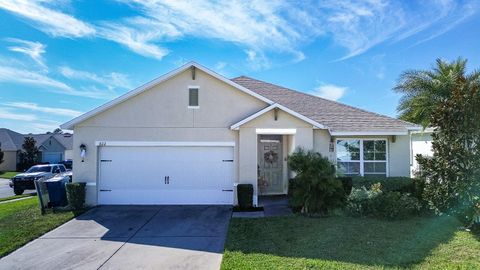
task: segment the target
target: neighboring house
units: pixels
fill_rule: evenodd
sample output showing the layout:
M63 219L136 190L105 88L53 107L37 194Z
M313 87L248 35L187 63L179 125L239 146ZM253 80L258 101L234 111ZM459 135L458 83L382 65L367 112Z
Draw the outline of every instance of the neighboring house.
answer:
M319 152L335 163L342 174L357 175L410 176L410 132L421 128L413 124L247 77L228 79L196 63L191 62L62 125L62 129L73 129L75 134L73 151L75 157L80 157L80 144L86 147L85 161L75 158L73 169L74 182L87 182L87 204L232 204L236 202L235 187L237 183L253 183L255 205L259 195L287 194L289 174L286 157L299 147Z
M432 145L432 138L433 128L426 128L425 130L415 131L411 131L411 177L415 176L415 173L420 169L417 161L415 156L420 155L428 157L433 156Z
M3 161L0 165L0 171L16 171L18 161L18 154L22 146L25 137L21 134L5 128L0 128L0 147L4 154Z
M68 133L62 134L21 134L5 128L0 128L0 144L1 148L4 153L4 162L0 166L0 171L15 171L19 162L19 153L21 152L23 143L25 137L33 137L36 142L36 146L40 149L41 154L39 162L46 163L57 163L63 160L72 159L73 155L72 156L73 135Z
M40 161L43 163L51 163L49 164L57 163L64 160L71 159L72 155L72 151L73 139L72 134L68 133L62 134L48 133L50 134L29 134L24 137L33 137L40 152L41 152L41 156Z

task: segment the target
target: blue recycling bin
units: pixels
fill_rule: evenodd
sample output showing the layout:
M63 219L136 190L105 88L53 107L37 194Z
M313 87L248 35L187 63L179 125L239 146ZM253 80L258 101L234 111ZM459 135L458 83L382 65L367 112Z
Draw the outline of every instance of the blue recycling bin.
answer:
M56 176L47 180L44 181L46 185L48 191L50 203L50 206L55 207L61 206L65 206L68 204L66 195L66 191L65 184L69 182L69 178L70 177L61 175L62 176Z

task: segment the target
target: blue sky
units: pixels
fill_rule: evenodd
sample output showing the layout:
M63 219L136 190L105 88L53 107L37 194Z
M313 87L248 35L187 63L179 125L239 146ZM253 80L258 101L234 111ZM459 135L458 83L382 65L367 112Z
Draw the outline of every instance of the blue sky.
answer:
M392 89L401 72L410 69L426 69L432 67L436 58L451 60L461 57L468 59L470 69L479 68L480 28L480 1L455 1L443 0L421 1L273 1L154 1L127 0L109 1L70 1L66 0L20 1L1 0L0 6L0 126L26 133L35 133L53 130L60 124L80 114L96 107L191 60L196 61L230 78L245 75L394 117L399 97Z

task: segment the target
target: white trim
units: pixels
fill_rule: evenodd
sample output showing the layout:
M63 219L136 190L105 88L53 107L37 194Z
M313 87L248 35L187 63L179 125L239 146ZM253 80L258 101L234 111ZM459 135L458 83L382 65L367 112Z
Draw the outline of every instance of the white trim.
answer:
M189 68L194 67L218 79L235 88L269 104L273 104L274 102L242 86L234 82L215 72L210 70L203 66L197 63L192 61L151 81L114 99L96 108L73 119L59 126L63 129L67 129L71 130L75 125L104 111L120 103L145 91L173 77Z
M291 135L296 134L296 129L274 129L276 128L269 129L257 128L256 130L256 134L263 135L269 135L273 134L280 135Z
M105 146L114 147L122 146L129 147L153 147L157 146L159 147L163 146L168 147L182 146L187 147L206 147L204 146L211 147L234 147L236 142L221 142L197 141L199 142L191 141L183 141L185 142L179 141L96 141L94 145L101 147L107 147Z
M201 107L199 106L187 106L188 109L198 109Z
M359 140L360 142L360 158L359 160L345 161L340 161L343 162L358 162L360 165L360 174L362 177L365 175L364 168L364 163L367 162L377 163L381 163L385 162L386 164L386 169L385 176L389 178L389 158L390 152L389 148L390 140L387 138L352 138L346 137L348 138L335 138L335 149L334 153L335 157L335 165L337 166L338 161L337 160L337 141L340 140ZM385 161L381 160L366 160L365 162L363 155L363 143L366 139L366 141L375 140L382 140L386 142L386 159ZM369 174L377 174L379 175L384 173L366 173Z
M375 131L367 132L369 131L363 132L333 132L335 131L331 132L331 136L378 136L382 136L401 135L408 135L408 131Z
M284 106L277 103L275 103L261 110L234 124L230 127L230 129L235 130L239 129L240 126L276 108L280 109L285 112L308 123L314 125L312 126L321 129L325 129L327 128L323 125L315 121L296 112Z
M192 85L190 85L189 84L188 89L200 89L200 86Z

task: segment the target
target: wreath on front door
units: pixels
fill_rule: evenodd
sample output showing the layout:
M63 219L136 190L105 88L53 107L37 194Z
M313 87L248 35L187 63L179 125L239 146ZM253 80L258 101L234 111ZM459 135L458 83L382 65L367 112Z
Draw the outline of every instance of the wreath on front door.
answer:
M265 162L273 164L274 163L278 161L278 154L275 152L271 150L265 153L264 154L264 160Z

